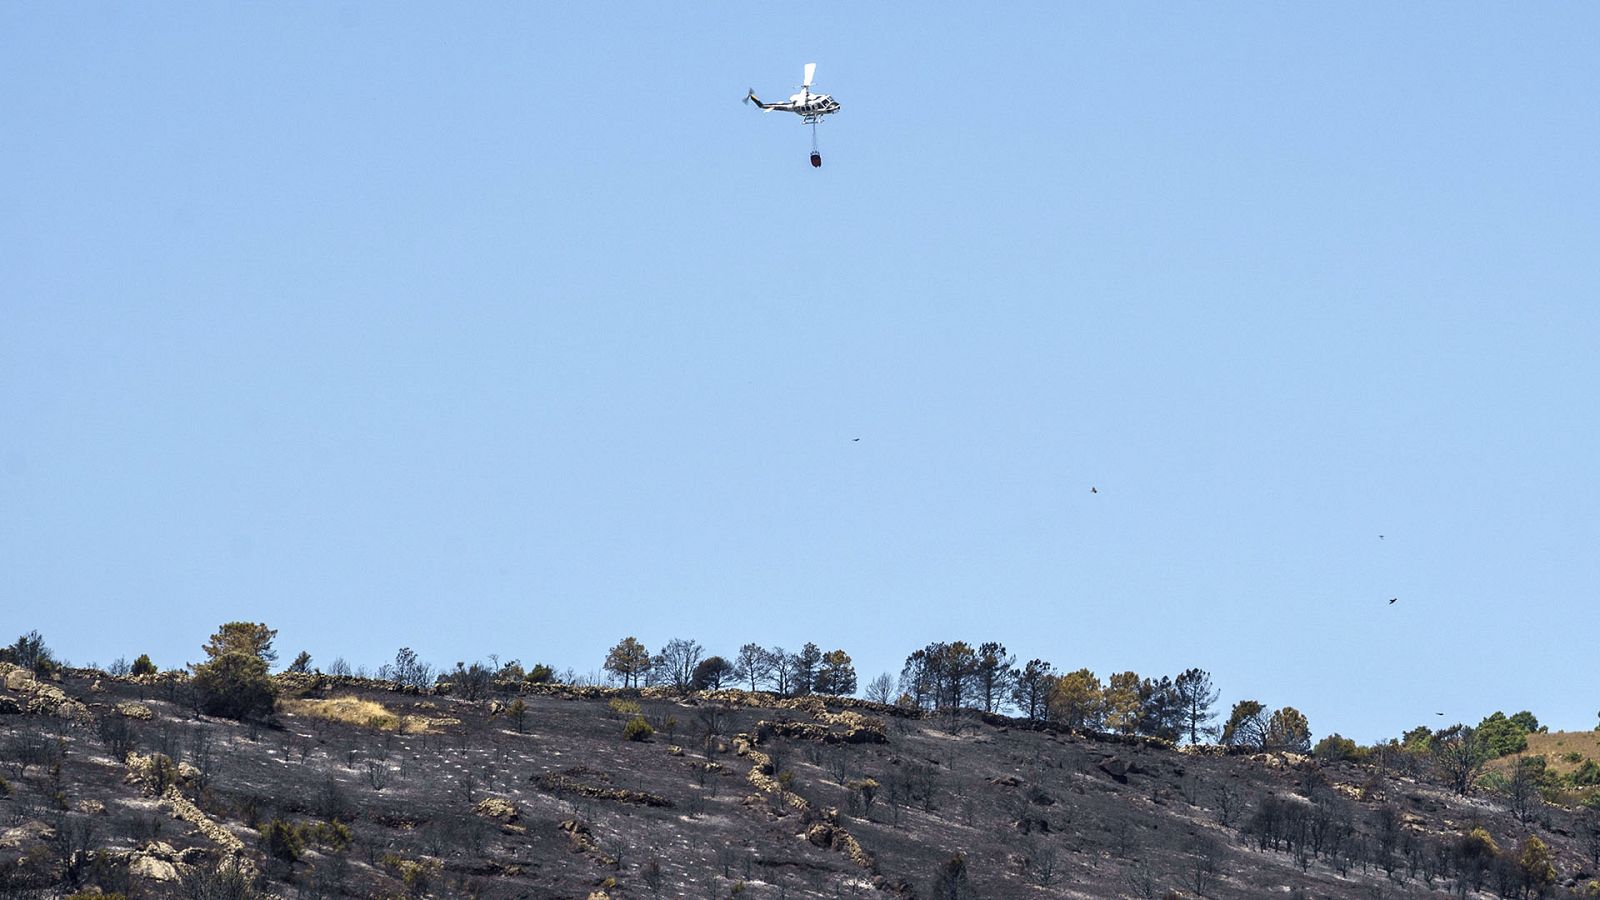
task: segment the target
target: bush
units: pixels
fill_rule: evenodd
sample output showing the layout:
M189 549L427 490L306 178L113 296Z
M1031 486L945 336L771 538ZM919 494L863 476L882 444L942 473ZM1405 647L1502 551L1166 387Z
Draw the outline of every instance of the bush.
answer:
M479 662L474 662L470 666L458 661L454 672L448 674L444 683L448 685L449 692L466 700L475 701L486 695L490 687L493 675L490 669Z
M642 715L636 715L625 724L623 731L624 737L630 741L646 741L653 735L654 730Z
M640 714L641 708L638 702L631 700L617 699L613 699L609 701L608 705L612 712L622 715L631 716L636 716Z
M552 667L542 663L534 665L526 674L526 680L530 683L539 684L552 682L554 675L554 671Z
M274 688L269 677L267 663L255 654L232 651L220 654L209 662L195 666L193 684L200 709L207 714L240 720L257 720L267 718L273 712Z
M155 789L156 794L161 795L169 787L177 784L181 774L178 764L164 753L157 752L150 757L148 770L149 778Z
M9 647L0 648L0 662L9 662L31 671L36 675L43 676L48 675L57 668L58 664L38 631L31 631L19 637L15 643Z
M348 826L338 821L329 821L299 825L296 830L299 837L304 843L314 843L336 852L342 852L348 849L353 841L352 832Z
M437 860L424 859L412 861L393 853L387 853L382 858L382 863L391 870L406 886L412 895L421 896L427 893L433 881L442 871L442 863Z
M269 896L256 887L256 880L249 871L230 861L218 866L197 866L183 877L180 883L182 896L196 900L255 900Z
M1327 736L1317 743L1312 750L1312 756L1320 760L1332 762L1337 761L1358 761L1365 757L1365 753L1353 740L1345 738L1335 733Z
M304 843L300 834L294 826L275 817L261 831L263 848L269 856L291 864L297 861L304 851Z
M1587 786L1600 785L1600 764L1592 759L1584 759L1581 765L1567 777L1574 786Z
M519 734L525 731L528 708L526 703L519 697L511 702L506 709L506 713L513 721Z
M155 675L158 669L150 658L148 654L141 654L132 664L129 674L134 676Z
M1498 711L1483 719L1477 732L1494 759L1526 750L1528 729L1525 727L1531 717L1521 713L1514 717L1509 718Z

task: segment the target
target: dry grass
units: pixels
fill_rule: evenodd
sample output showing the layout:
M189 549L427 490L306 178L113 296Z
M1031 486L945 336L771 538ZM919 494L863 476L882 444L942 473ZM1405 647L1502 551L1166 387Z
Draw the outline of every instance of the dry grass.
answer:
M1546 761L1546 771L1559 776L1566 776L1579 768L1587 758L1600 762L1600 731L1530 733L1526 750L1490 762L1487 769L1509 776L1520 757L1544 755ZM1562 790L1559 801L1573 806L1600 795L1600 788L1591 786ZM1569 753L1580 754L1577 760L1566 759Z
M402 733L423 733L428 731L429 720L425 717L398 715L377 702L350 696L322 700L302 699L288 699L280 701L278 709L289 714L312 717L384 731L398 731Z
M1600 761L1600 731L1576 731L1528 734L1526 751L1504 757L1491 763L1489 768L1510 770L1518 759L1525 756L1545 756L1548 771L1561 775L1565 775L1577 769L1583 760L1569 761L1565 757L1570 753L1578 753L1581 757Z

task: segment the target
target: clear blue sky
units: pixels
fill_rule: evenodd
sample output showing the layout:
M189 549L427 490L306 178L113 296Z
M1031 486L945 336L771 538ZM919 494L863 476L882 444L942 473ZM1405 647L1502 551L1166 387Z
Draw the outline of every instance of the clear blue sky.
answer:
M280 629L280 650L374 665L408 644L437 665L496 654L592 670L616 639L691 637L726 655L745 642L846 648L866 681L930 640L1001 640L1019 656L1097 672L1211 670L1225 697L1300 707L1316 731L1372 740L1412 727L1529 708L1554 727L1593 727L1599 696L1600 390L1600 14L1592 4L1457 3L1037 6L963 11L923 4L594 6L589 4L3 4L0 16L0 622L5 639L32 627L76 663L147 653L167 667L193 660L218 622L261 619ZM844 109L820 129L824 168L807 166L808 131L795 117L740 105L745 88L786 96L810 60Z

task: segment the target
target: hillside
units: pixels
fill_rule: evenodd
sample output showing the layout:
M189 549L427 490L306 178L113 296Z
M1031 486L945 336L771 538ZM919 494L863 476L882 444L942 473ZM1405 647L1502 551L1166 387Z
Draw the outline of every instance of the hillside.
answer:
M402 690L386 682L307 675L277 675L278 711L267 724L248 724L194 713L180 675L120 677L73 669L46 683L6 665L0 705L0 897L55 897L90 888L137 897L351 896L812 898L855 897L1299 897L1574 896L1596 875L1589 834L1574 811L1544 805L1526 824L1481 796L1462 798L1396 770L1277 754L1234 755L1146 740L1060 732L993 715L935 716L847 699L781 698L738 691L694 693L524 685L475 700ZM1554 879L1543 882L1525 851L1530 836L1547 846ZM623 737L636 716L654 728L643 741Z

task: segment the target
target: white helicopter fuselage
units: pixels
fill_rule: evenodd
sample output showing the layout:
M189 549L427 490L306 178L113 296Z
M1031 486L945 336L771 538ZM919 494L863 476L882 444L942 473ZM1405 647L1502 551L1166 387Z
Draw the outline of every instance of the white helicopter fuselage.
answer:
M762 109L793 112L806 118L820 117L839 111L841 105L829 95L801 92L790 97L787 101L766 103L751 95L750 99Z
M775 110L792 112L802 117L806 123L811 124L821 121L822 117L839 111L841 105L829 95L811 92L810 88L815 67L814 63L805 66L805 80L798 93L792 95L787 101L767 103L760 100L754 93L753 89L747 94L746 102L752 102L765 111Z
M805 116L820 116L837 112L840 108L840 104L827 94L812 94L806 92L790 96L789 105L792 111Z

